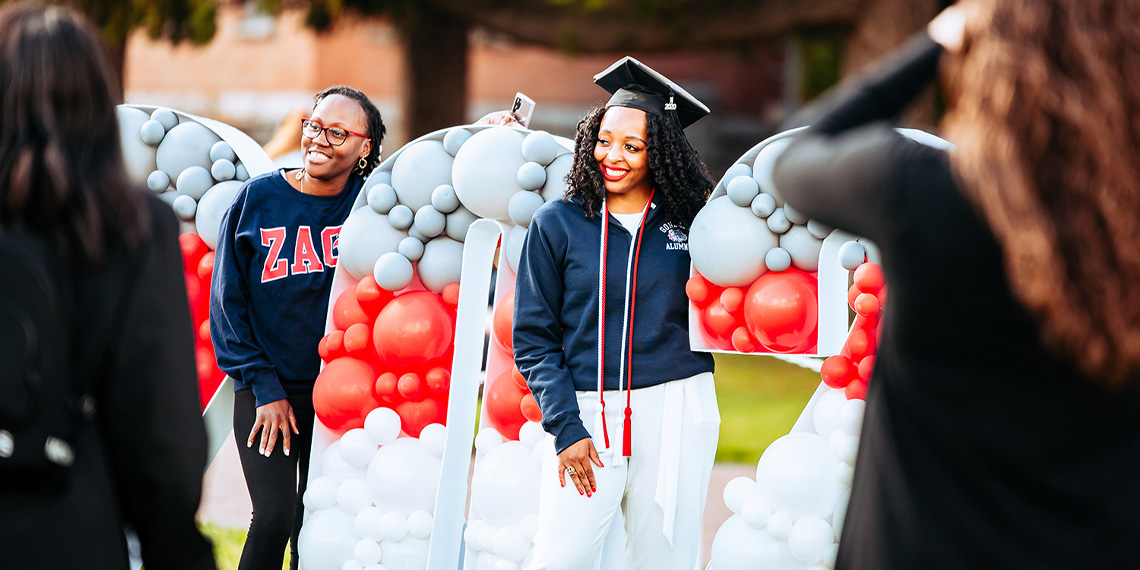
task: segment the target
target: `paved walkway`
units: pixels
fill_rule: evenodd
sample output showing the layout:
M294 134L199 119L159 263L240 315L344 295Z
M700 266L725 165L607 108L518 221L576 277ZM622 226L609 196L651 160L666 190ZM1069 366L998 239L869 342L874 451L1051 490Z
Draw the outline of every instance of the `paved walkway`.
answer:
M205 475L203 501L199 513L201 520L228 528L248 528L251 510L251 505L242 474L232 433ZM724 504L723 490L728 481L739 476L755 477L755 465L718 464L714 467L708 493L707 505L703 523L700 563L702 567L707 563L713 537L723 522L732 514Z

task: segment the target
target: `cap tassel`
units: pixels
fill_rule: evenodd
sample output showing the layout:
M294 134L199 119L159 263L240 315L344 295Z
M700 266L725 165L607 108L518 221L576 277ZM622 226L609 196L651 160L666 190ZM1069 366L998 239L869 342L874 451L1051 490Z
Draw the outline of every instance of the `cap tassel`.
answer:
M624 426L623 449L623 454L626 458L631 456L631 417L632 411L628 403L625 409Z

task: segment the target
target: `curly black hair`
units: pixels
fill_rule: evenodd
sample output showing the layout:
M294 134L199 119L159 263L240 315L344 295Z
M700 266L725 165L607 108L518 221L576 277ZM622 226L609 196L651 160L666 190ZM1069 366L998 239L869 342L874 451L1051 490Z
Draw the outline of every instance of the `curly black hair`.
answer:
M371 101L366 94L357 89L343 85L337 85L325 89L317 94L314 99L314 110L325 97L332 95L340 95L352 99L358 103L365 114L367 125L367 131L372 143L370 152L366 158L368 164L361 174L366 177L379 163L379 157L381 150L381 144L386 131L381 115L378 109Z
M648 164L652 182L656 191L658 207L663 208L665 219L688 227L711 193L714 183L699 155L691 147L678 123L652 113L647 113L647 132ZM594 157L594 151L605 109L600 107L587 114L577 125L573 166L566 178L568 187L562 200L578 199L587 218L593 220L605 196L604 180Z

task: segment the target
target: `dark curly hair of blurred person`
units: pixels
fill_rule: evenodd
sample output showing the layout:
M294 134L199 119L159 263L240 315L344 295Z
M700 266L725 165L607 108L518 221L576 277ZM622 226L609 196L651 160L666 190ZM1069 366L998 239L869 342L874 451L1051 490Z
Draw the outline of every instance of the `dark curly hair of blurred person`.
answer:
M648 165L653 184L656 190L656 201L663 209L666 220L688 227L711 193L714 183L698 153L690 146L683 132L676 123L652 113L647 113L647 133ZM577 126L573 166L566 178L568 187L563 200L578 199L588 219L593 219L601 206L605 195L604 179L594 157L594 152L605 108L598 107L582 119Z
M369 175L375 167L379 165L379 158L386 129L380 111L365 93L357 89L343 85L336 85L323 90L315 96L313 110L325 98L331 95L340 95L356 101L364 113L367 124L367 134L371 140L372 144L370 152L366 158L367 165L360 174L365 177Z

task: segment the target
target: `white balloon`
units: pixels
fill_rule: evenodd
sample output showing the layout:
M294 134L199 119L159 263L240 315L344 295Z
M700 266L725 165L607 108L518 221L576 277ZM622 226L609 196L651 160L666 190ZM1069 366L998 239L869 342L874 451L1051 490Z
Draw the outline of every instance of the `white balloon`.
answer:
M481 550L494 555L494 539L498 532L498 528L492 525L485 525L482 529L478 537L477 537Z
M498 526L517 526L521 519L538 501L538 471L531 461L532 453L530 448L517 441L508 441L486 452L476 464L471 484L472 490L471 511L490 524Z
M140 137L140 132L143 124L151 118L146 113L136 108L121 105L116 108L122 151L129 178L135 183L140 184L146 181L151 172L157 169L156 160L156 149L144 143Z
M156 108L151 115L151 119L160 123L165 130L169 130L178 124L179 120L177 114L172 110L164 108Z
M483 521L476 519L468 522L464 530L463 537L467 547L477 552L482 550L480 539L481 534L486 525Z
M408 230L414 225L414 213L411 208L403 204L397 204L391 208L388 213L390 226L399 230Z
M479 431L475 437L474 444L477 451L481 453L486 453L495 447L503 443L504 439L500 433L495 428L485 427Z
M777 159L791 143L791 139L786 138L773 141L764 146L758 153L753 166L753 176L759 185L762 192L769 193L776 199L777 205L782 206L785 202L776 187L772 177L773 169Z
M402 540L407 536L408 530L408 521L402 514L395 512L387 512L382 515L379 526L379 531L383 541L398 541Z
M525 239L527 228L522 226L513 226L509 232L504 242L504 246L509 266L513 271L517 272Z
M339 451L340 441L338 440L330 444L321 457L321 464L320 474L334 479L338 484L350 479L359 479L364 478L365 473L365 469L351 466L345 462Z
M453 157L446 151L441 141L431 140L423 140L409 144L402 150L392 166L391 183L399 198L400 203L406 205L414 211L430 203L433 190L440 185L452 183Z
M383 514L379 509L374 506L368 506L360 511L355 517L354 527L358 535L363 538L369 540L378 541L382 539L382 535L380 532L380 522Z
M180 218L187 221L193 220L196 213L197 203L192 197L184 195L180 195L172 202L172 207L176 215Z
M752 202L759 194L759 187L755 180L750 176L745 176L741 175L729 180L726 186L727 195L732 202L740 207L751 207Z
M770 271L779 272L786 270L792 265L792 257L787 250L781 247L776 247L767 251L764 258L765 267Z
M460 205L458 197L455 192L454 187L449 184L445 184L437 187L433 190L431 200L431 205L440 212L445 214L453 212Z
M546 179L546 171L541 164L534 162L527 162L518 168L516 176L516 183L524 190L531 191L540 189L545 185Z
M425 236L434 237L444 232L445 227L445 218L444 214L437 210L430 203L418 209L414 217L414 227Z
M528 227L535 211L545 203L542 196L534 192L518 192L511 197L508 206L508 211L511 221L520 226Z
M774 539L780 541L786 540L790 533L793 526L792 518L786 512L775 512L769 518L766 529L768 534Z
M427 562L429 546L429 540L408 537L397 542L384 542L382 564L392 569L409 570L427 568Z
M459 150L454 158L453 185L460 200L466 208L480 217L503 221L509 221L507 206L510 198L515 192L523 191L516 179L519 168L526 162L521 152L521 145L524 135L516 129L504 128L491 128L475 133Z
M772 195L764 193L760 193L750 202L750 207L754 215L761 218L766 218L772 214L777 208L776 202Z
M472 132L464 128L456 127L448 130L443 139L443 145L446 152L450 155L454 157L460 148L471 136Z
M793 558L785 543L775 540L766 531L754 529L744 522L740 515L733 515L722 525L715 535L711 549L710 567L720 570L803 570L803 564Z
M767 499L761 496L755 496L750 498L745 502L740 514L748 524L754 528L762 530L766 528L770 517L772 513L770 505Z
M860 399L852 399L844 403L840 410L839 419L839 429L848 435L860 436L865 406L865 401Z
M341 570L363 570L366 568L354 559L352 559L347 561L342 565Z
M389 217L377 213L371 208L359 207L352 211L342 226L338 239L339 263L350 275L357 279L373 274L378 261L384 254L396 252L400 242L408 233L393 228L389 221Z
M748 477L740 476L729 481L724 487L723 494L725 505L735 514L741 514L744 504L760 494L755 481Z
M519 528L521 533L527 540L533 542L538 526L538 518L537 514L533 513L523 516L519 524Z
M321 476L315 478L308 483L303 499L304 506L312 511L316 511L331 508L337 504L337 491L339 486L339 482L328 476Z
M234 179L236 175L236 167L233 162L224 158L222 158L215 161L212 165L210 169L211 176L216 180L223 181Z
M495 565L498 561L498 557L494 555L493 551L485 550L480 552L476 560L475 570L495 570Z
M842 442L838 456L842 462L850 466L854 466L858 450L860 439L858 436L847 436Z
M155 192L160 193L166 191L170 186L170 180L168 175L164 172L160 170L156 170L147 177L146 182L149 189Z
M844 488L849 489L853 482L854 470L854 466L844 463L840 463L837 467L837 473L836 477L839 482Z
M345 462L354 467L362 467L367 465L379 447L363 428L355 428L347 431L340 439L339 451Z
M208 190L198 201L195 216L195 229L198 234L211 250L216 249L219 231L223 218L242 187L242 183L237 181L225 181L217 184Z
M749 209L739 207L726 197L712 199L699 211L692 224L689 236L689 248L694 266L706 279L720 286L746 287L766 271L764 256L768 250L778 245L778 240L769 230L763 221L755 217Z
M826 517L833 512L838 488L836 470L840 460L829 450L828 440L820 435L800 432L783 436L768 446L758 462L756 480L761 493L770 498L774 512L785 512L794 519L809 516Z
M238 162L235 166L235 180L242 181L247 181L250 177L248 171L245 165Z
M177 180L182 171L192 166L198 166L207 170L213 165L209 156L210 148L221 139L207 127L199 123L190 121L179 124L168 130L156 152L156 159L157 167L167 173L173 180Z
M850 499L851 492L850 489L845 489L840 492L832 519L832 525L836 542L840 539Z
M494 566L494 570L518 570L519 566L516 562L511 561L499 558L501 559L496 561Z
M824 570L833 570L837 562L838 544L833 544L826 548L824 556L819 566Z
M373 442L378 445L386 445L397 439L401 430L401 421L399 416L392 408L379 407L369 412L366 417L363 428Z
M213 186L215 182L213 177L208 169L198 166L192 166L183 170L176 179L175 186L179 193L198 200Z
M567 186L565 179L572 169L573 161L573 153L565 153L556 157L546 168L546 181L540 192L545 202L560 200L565 193Z
M386 215L390 214L391 209L397 204L398 198L394 189L388 184L380 183L373 186L367 190L366 198L368 204L376 213Z
M529 541L524 537L517 526L503 526L496 534L494 542L494 551L496 555L502 559L514 562L520 561L530 549L531 545Z
M416 262L423 256L424 250L424 242L420 241L417 237L410 236L402 239L397 247L397 252L411 262Z
M829 236L832 232L833 228L827 226L821 222L809 219L806 223L806 225L809 231L815 237L822 240Z
M521 426L519 434L519 441L528 447L532 447L543 441L546 437L546 433L539 422L528 421Z
M419 440L425 451L432 455L439 456L443 455L445 447L447 432L446 427L438 423L433 423L424 427L420 433Z
M369 465L366 477L372 492L373 502L381 509L406 516L417 509L433 512L440 470L441 459L426 452L414 438L401 438L381 447Z
M730 181L739 176L747 176L751 177L753 174L752 168L749 164L742 162L738 162L729 167L726 171L722 179L725 182Z
M432 530L433 518L431 514L424 510L418 510L411 513L407 520L408 535L414 538L423 539L429 537Z
M444 236L440 236L426 243L422 256L418 263L418 274L425 287L434 292L441 293L444 287L452 283L459 283L462 265L463 243Z
M209 153L210 160L216 162L220 160L226 160L232 163L237 163L237 157L230 144L224 141L220 141L211 146Z
M533 131L526 136L523 141L521 147L521 151L525 160L537 163L543 166L549 165L556 157L559 151L557 140L550 133L543 131Z
M808 217L804 214L793 207L792 205L785 203L783 209L785 215L789 221L796 225L805 225L808 221Z
M847 400L845 393L842 389L827 389L816 402L812 417L815 430L817 434L829 438L834 431L838 429L839 411L842 406Z
M461 206L446 216L445 234L452 239L461 242L465 241L466 234L471 224L479 218L465 208Z
M863 245L856 241L852 240L844 243L839 249L838 255L841 266L849 271L853 271L859 267L865 260L867 252Z
M790 254L792 265L803 271L811 273L818 272L819 256L822 245L822 241L811 234L807 227L801 225L797 225L792 227L778 239L781 247Z
M790 229L793 226L784 213L783 208L777 207L767 218L767 226L774 234L782 234Z
M311 513L304 522L298 538L298 549L301 563L308 570L340 570L345 562L353 558L354 550L359 538L355 532L354 517L338 509L328 509Z
M143 123L139 132L139 136L144 143L151 146L157 146L162 140L165 134L165 128L157 121L151 119Z
M374 541L365 539L358 542L355 546L353 552L355 561L364 566L376 564L381 560L382 552L381 546Z
M392 176L390 168L386 170L381 170L377 167L369 176L365 183L365 188L369 188L375 185L382 184L391 185Z
M814 564L821 561L828 547L834 543L834 535L833 530L829 524L821 518L815 517L804 517L795 523L787 539L789 550L795 558L807 564Z
M371 505L368 486L364 480L356 478L351 478L342 482L338 488L337 493L337 503L339 507L347 513L354 516L360 513L362 510Z

